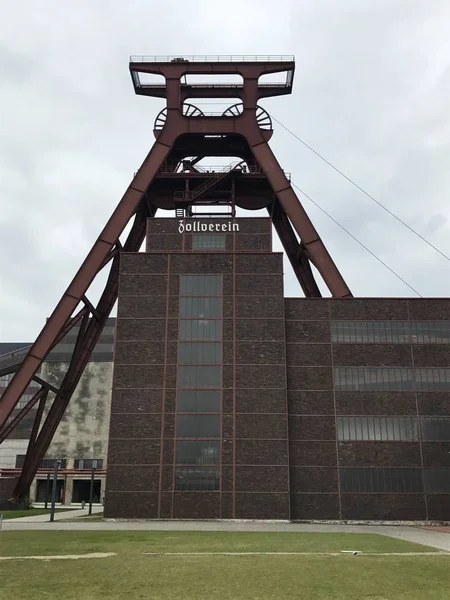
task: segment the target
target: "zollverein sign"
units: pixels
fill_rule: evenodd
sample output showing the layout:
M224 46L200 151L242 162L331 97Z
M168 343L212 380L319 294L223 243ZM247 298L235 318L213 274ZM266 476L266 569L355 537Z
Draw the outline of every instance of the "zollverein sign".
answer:
M239 232L239 224L230 222L224 223L210 223L195 221L190 222L190 221L185 222L184 220L180 220L179 223L178 230L180 234L187 232Z

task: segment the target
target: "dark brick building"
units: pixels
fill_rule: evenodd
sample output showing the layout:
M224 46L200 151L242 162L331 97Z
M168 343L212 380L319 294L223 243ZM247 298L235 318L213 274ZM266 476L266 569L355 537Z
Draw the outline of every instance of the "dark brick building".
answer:
M450 520L450 299L323 299L283 298L283 254L272 252L271 219L246 218L229 221L208 218L197 220L149 219L146 253L122 255L105 506L106 518L339 519Z

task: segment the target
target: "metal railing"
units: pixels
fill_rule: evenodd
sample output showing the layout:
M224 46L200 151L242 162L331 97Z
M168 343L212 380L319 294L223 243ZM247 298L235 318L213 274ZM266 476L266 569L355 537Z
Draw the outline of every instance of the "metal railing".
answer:
M196 63L221 62L293 62L295 59L294 55L200 55L178 56L174 55L160 56L133 55L129 57L131 63L136 62L175 63L179 63L192 62Z
M185 83L181 82L181 87L188 87L192 89L242 89L243 87L243 83L237 83L233 82L225 83L188 83L190 82ZM286 81L282 81L270 83L258 83L258 88L271 88L275 89L282 86L289 87L292 83L292 78L287 77ZM140 79L137 85L141 88L148 89L161 89L166 87L165 82L150 84L140 83Z

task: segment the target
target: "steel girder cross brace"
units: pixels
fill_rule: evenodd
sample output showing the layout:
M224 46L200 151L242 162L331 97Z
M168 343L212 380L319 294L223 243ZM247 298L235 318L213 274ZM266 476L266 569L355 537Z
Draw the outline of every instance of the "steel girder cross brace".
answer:
M85 303L90 309L93 318L88 319L88 312L84 315L70 365L43 425L33 444L33 452L28 452L19 481L14 492L14 498L19 499L26 494L89 359L117 298L119 268L120 236L134 214L134 223L123 249L125 251L138 251L144 239L146 217L154 215L143 208L143 198L157 171L170 152L174 139L167 135L165 140L156 141L73 280L65 292L0 399L0 431L4 427L11 413L53 347L61 331L66 328L80 303ZM99 272L112 258L112 265L108 280L97 307L91 306L85 295L89 287Z

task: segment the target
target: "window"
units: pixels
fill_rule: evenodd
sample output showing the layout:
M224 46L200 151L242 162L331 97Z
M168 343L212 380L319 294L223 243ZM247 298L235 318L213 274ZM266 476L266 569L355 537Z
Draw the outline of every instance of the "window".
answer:
M180 491L216 491L220 489L219 480L219 468L201 467L176 467L175 472L175 490Z
M220 441L216 440L212 440L208 441L176 441L176 464L201 465L215 465L220 463Z
M224 250L226 247L226 235L192 235L193 243L193 250Z
M421 427L421 435L423 441L450 441L450 417L423 417L420 419Z
M335 386L336 390L349 391L368 391L372 390L376 391L403 390L407 391L414 389L413 380L413 370L409 368L400 368L356 367L338 367L334 369Z
M416 378L416 389L419 391L429 391L450 390L450 368L417 368L415 372Z
M209 412L213 413L221 411L221 390L178 390L177 399L177 410L179 413L196 412L205 413Z
M416 389L420 391L439 391L450 390L450 368L418 368L414 371L413 369L401 367L390 368L380 367L338 367L334 369L335 386L336 390L349 391L388 391L392 390L409 391Z
M340 417L337 419L338 441L418 441L418 433L417 418L413 417L351 417Z
M179 329L179 340L220 340L222 337L222 320L211 320L199 319L197 320L180 320Z
M427 343L450 344L450 321L411 322L403 321L334 321L332 324L332 341L343 343Z
M66 469L67 464L67 460L65 459L53 459L47 458L42 460L39 468L44 469L54 469L56 460L60 463L59 468L64 469Z
M182 275L180 279L180 296L220 296L222 293L222 275Z
M336 321L332 323L332 342L339 342L366 343L405 343L409 341L409 331L408 322L386 321Z
M178 364L221 364L221 358L222 344L218 343L179 343Z
M411 327L412 343L431 343L450 344L450 321L438 321L436 322L412 322Z
M222 360L222 275L183 275L180 279L180 309L177 377L176 432L175 480L175 491L216 491L220 489L219 468L210 466L220 464ZM198 236L202 240L193 244L212 244L215 238L225 236ZM190 440L182 438L195 438Z
M220 415L178 415L176 421L176 432L177 438L216 438L220 437L220 428L221 424L220 419Z
M450 494L450 468L429 468L425 469L425 473L426 489L428 493L434 494L438 494L442 493L446 494Z
M103 460L101 459L75 459L74 462L74 469L102 469L103 467Z
M181 388L191 389L214 388L221 388L221 366L180 366L178 369L178 387Z
M420 468L340 468L340 479L341 491L344 493L419 493L423 492L423 488L422 473Z
M187 317L208 318L220 318L222 315L222 299L213 297L182 297L180 303L180 317L183 318Z

